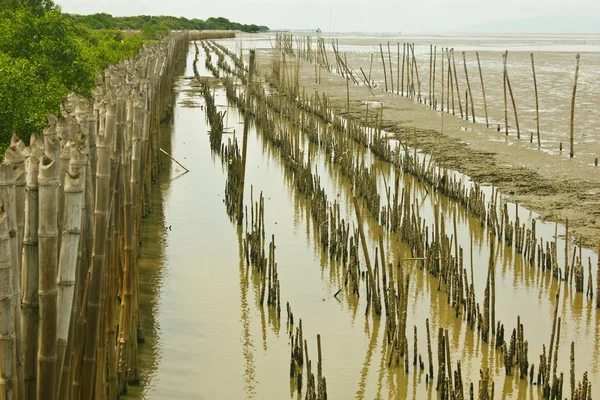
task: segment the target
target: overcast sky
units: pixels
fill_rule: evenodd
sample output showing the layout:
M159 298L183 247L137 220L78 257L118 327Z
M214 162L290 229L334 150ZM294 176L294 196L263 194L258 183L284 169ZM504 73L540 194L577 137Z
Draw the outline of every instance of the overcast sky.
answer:
M543 31L552 32L557 20L565 21L577 30L577 22L586 16L600 16L600 1L596 0L410 0L228 0L84 0L55 0L65 12L83 14L105 12L116 16L133 15L169 15L203 19L221 16L240 23L265 25L273 29L320 29L324 32L396 32L411 33L461 30L473 25L497 21L536 18L538 24L548 18L547 28Z

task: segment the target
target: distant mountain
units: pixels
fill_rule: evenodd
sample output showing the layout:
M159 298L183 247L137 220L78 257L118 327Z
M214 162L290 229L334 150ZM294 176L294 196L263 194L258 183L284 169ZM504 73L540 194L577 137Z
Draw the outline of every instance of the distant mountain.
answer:
M550 16L546 17L538 17L521 19L499 20L473 25L460 29L460 28L453 31L460 32L497 33L584 33L588 34L595 33L600 33L600 19L584 18L576 18L569 16Z

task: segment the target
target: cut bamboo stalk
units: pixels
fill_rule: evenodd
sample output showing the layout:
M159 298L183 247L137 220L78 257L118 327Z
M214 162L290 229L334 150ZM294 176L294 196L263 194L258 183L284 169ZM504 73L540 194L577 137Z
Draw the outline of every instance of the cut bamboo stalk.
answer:
M15 177L15 172L12 165L9 163L10 158L0 163L0 200L3 204L10 232L12 232L9 239L11 251L10 251L12 270L12 288L17 299L20 299L20 278L21 274L20 263L21 260L17 237L18 236L17 213ZM17 387L15 390L15 396L19 396L19 390L24 391L23 381L23 377L19 376L19 372L23 373L22 365L21 326L22 327L19 309L19 301L11 302L13 308L12 317L15 320L14 327L16 338L16 351L13 357L15 370L12 373L17 381Z
M56 213L58 196L58 167L52 155L47 153L40 161L38 178L39 190L39 228L38 232L39 244L39 310L40 314L39 325L38 374L37 389L37 399L55 399L55 386L57 355L57 275L58 253L57 244L58 238Z
M86 155L75 146L71 148L69 172L65 175L64 189L65 197L65 212L58 270L58 288L57 307L58 311L57 328L57 390L60 386L61 374L65 357L73 303L75 284L77 260L81 235L82 213L84 203L85 175L81 175L79 169L87 164Z
M80 397L84 399L92 398L94 387L94 375L96 363L96 352L101 316L101 299L104 275L105 257L109 218L111 166L110 157L116 125L115 101L111 95L107 94L105 98L106 108L101 114L100 125L97 137L96 199L94 213L94 238L92 256L91 274L89 278L89 290L85 314L85 322L86 326L84 346L82 354L83 360L81 368L81 390Z
M508 106L507 99L507 57L506 55L507 51L506 52L503 56L503 83L504 105L504 113L505 131L505 135L508 136L508 113L507 108Z
M23 269L23 297L21 305L21 312L23 327L24 378L25 386L23 395L25 399L34 399L36 395L38 334L39 314L39 303L38 299L39 279L38 234L38 178L39 160L43 152L41 148L42 142L37 135L33 134L30 139L29 154L26 160L26 183L27 195L25 199L25 218L22 261Z
M570 158L574 158L574 125L575 103L575 99L577 87L578 76L580 57L579 53L576 56L576 66L572 94L571 104L570 123Z
M249 127L249 115L251 103L251 93L252 81L254 70L255 51L250 49L250 51L248 82L246 93L246 102L245 107L243 136L242 155L242 166L241 170L239 194L237 212L237 222L238 226L241 226L243 221L243 200L245 181L245 176L247 153L247 139Z
M16 371L16 363L15 356L17 351L16 345L14 309L15 295L13 285L13 269L8 218L2 198L0 201L0 370L1 374L0 381L0 399L5 400L17 398L18 394Z
M535 70L534 57L533 53L530 54L533 75L534 89L535 94L536 112L536 123L537 139L538 147L542 146L541 145L540 137L539 118L539 102L537 86L537 82Z

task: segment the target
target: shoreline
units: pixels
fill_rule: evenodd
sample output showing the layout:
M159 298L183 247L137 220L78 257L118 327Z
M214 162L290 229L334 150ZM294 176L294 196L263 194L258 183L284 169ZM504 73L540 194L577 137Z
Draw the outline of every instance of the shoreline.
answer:
M376 88L372 90L374 97L364 85L349 87L350 115L354 118L364 118L366 111L365 101L383 103L382 128L391 133L398 133L402 139L412 140L412 126L417 128L417 148L433 156L439 164L462 173L481 185L492 185L499 189L506 199L523 206L538 214L543 221L564 223L568 219L570 236L575 238L585 247L597 250L600 239L600 169L577 155L572 160L568 156L568 149L563 149L562 154L552 154L538 149L536 143L530 144L528 138L518 139L511 134L507 136L493 128L486 128L484 124L468 122L457 116L436 111L408 98ZM334 107L344 114L346 107L346 78L321 70L321 84L314 84L314 64L300 60L300 85L308 93L318 92L328 96ZM268 71L272 52L261 50L257 59L259 67L263 72ZM350 65L354 60L348 59Z

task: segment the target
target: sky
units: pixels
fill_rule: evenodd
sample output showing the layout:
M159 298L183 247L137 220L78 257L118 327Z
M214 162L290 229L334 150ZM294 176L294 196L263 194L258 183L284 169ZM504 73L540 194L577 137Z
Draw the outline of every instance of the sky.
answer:
M117 16L138 15L168 15L204 19L211 17L225 17L232 21L248 24L265 25L272 29L320 29L324 32L400 32L404 33L439 32L469 30L473 26L483 27L492 26L494 30L502 30L504 22L508 21L507 30L524 29L515 26L514 21L518 21L518 25L525 28L532 23L544 32L582 32L600 31L600 1L596 0L363 0L191 0L54 0L67 13L87 14L103 12ZM592 21L588 16L593 16L596 20Z

